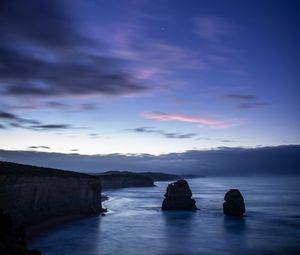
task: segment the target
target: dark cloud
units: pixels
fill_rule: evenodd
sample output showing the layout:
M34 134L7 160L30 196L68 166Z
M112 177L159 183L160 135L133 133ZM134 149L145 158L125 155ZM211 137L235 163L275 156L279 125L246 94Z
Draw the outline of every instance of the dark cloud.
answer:
M2 112L1 110L0 114L0 118L3 119L5 119L14 120L18 118L13 114L6 112Z
M29 127L30 129L39 130L53 130L68 129L72 128L72 126L68 124L45 124L41 125L33 125Z
M27 127L18 123L17 123L11 122L13 123L9 123L10 126L16 128L27 128Z
M175 139L185 139L194 138L198 135L195 133L179 133L173 132L175 133L164 132L166 131L156 129L152 127L137 127L139 128L129 129L127 130L139 133L151 133L160 135L166 138Z
M242 109L250 109L255 108L268 106L270 104L266 102L254 102L252 103L247 103L239 104L238 107Z
M70 16L68 16L69 11L63 7L65 4L58 0L53 0L49 1L45 0L29 0L25 1L19 0L6 0L1 1L0 16L0 23L5 25L1 26L0 32L6 36L1 39L5 42L8 43L15 40L25 40L37 43L43 46L54 47L65 49L79 45L91 43L88 40L75 30Z
M258 97L254 95L244 94L225 94L227 95L223 95L223 98L227 99L240 100L245 100L250 101L258 99L256 98Z
M249 94L226 94L222 96L223 99L235 101L239 102L240 103L236 106L239 108L244 109L250 109L255 108L268 106L270 104L266 102L259 101L259 99L257 96Z
M50 101L48 102L44 102L42 106L45 106L47 108L61 109L74 110L74 106L60 102L54 101ZM84 104L79 104L77 108L75 109L80 110L93 110L97 109L97 105L92 103L82 103ZM39 107L41 106L36 106L35 108Z
M195 140L211 141L215 141L225 143L231 143L236 141L228 139L216 138L210 138L204 137L200 137Z
M27 148L32 149L52 149L50 147L46 146L30 146Z
M153 130L153 127L148 127L144 126L146 127L141 127L130 129L128 130L141 133L155 133L155 130Z
M23 109L34 110L40 110L44 108L51 109L55 109L73 111L83 111L81 110L88 111L97 109L97 105L92 103L85 103L73 105L69 103L68 104L60 101L38 101L40 102L32 101L34 102L24 100L18 105L13 106L13 109L18 110L18 109L25 110Z
M224 139L219 140L224 143L229 143L236 142L234 140Z
M51 153L32 151L12 151L0 150L0 156L2 160L26 164L39 165L43 164L43 166L64 169L75 170L83 172L100 172L112 170L150 171L157 171L173 173L190 174L197 174L209 176L220 176L261 175L300 175L300 145L284 145L286 146L250 148L235 148L221 147L217 149L207 150L193 150L182 153L172 153L156 156L148 154L130 155L117 154L101 155L90 155Z
M25 119L18 116L12 113L1 111L0 112L0 119L2 119L6 121L15 121L21 123L36 124L40 124L40 122L35 120L29 119Z
M5 126L1 124L0 125L0 129L6 129L6 126Z
M199 137L195 140L202 140L209 141L213 139L209 138L203 137Z
M197 134L193 133L183 133L185 134L177 133L163 133L161 134L167 138L171 138L182 139L194 138Z
M91 138L98 138L99 136L99 134L95 133L90 133L89 136Z
M46 107L53 108L64 108L69 107L65 104L60 102L54 101L48 101L50 102L46 102L44 103Z
M40 97L70 95L77 95L77 96L90 94L113 95L125 95L145 91L146 88L134 82L129 75L119 70L117 60L99 56L92 56L88 54L80 52L74 52L71 54L60 54L61 59L54 62L50 62L40 57L33 56L32 53L19 52L12 50L4 49L0 49L0 81L5 85L1 92L5 95L16 96L36 96Z
M71 125L67 124L44 124L39 121L30 119L25 119L20 117L15 114L7 112L1 111L0 112L0 119L2 119L7 122L9 122L9 126L12 127L17 128L21 128L35 130L55 130L66 129L75 128Z
M97 105L96 104L88 103L84 103L86 104L82 104L81 107L82 110L93 110L97 109Z
M129 74L123 71L121 60L103 55L104 48L84 37L75 29L74 22L67 14L71 12L63 8L64 3L56 0L52 1L38 0L20 1L13 0L11 1L1 1L0 23L5 25L0 25L0 82L2 83L1 94L8 96L29 96L42 97L68 95L115 95L113 96L124 95L145 91L146 87L140 84Z

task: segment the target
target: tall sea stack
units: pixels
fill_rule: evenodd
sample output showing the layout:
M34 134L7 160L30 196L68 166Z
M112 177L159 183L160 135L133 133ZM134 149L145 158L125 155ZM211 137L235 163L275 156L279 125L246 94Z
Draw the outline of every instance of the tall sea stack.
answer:
M242 216L245 212L246 211L245 208L244 199L239 190L237 189L231 189L225 194L224 198L225 202L223 204L223 210L225 215L230 216Z
M163 201L162 206L162 210L197 210L196 204L195 200L190 197L192 197L192 193L187 181L182 179L168 185L167 190L165 194L165 198Z

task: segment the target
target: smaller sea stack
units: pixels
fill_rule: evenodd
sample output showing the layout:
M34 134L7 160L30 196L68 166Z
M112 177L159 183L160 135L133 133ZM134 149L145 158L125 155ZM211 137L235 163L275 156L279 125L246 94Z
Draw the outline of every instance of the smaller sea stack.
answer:
M244 199L242 195L238 189L231 189L225 194L224 198L225 202L223 204L223 210L225 215L230 216L242 216L245 212L246 211L245 208Z
M196 203L195 199L190 198L192 197L192 193L187 181L182 179L168 185L162 205L162 210L197 210Z

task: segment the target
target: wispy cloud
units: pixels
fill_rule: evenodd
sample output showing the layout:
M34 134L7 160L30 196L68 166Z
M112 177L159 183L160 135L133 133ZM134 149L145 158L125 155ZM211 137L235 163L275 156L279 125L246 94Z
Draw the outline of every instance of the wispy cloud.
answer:
M3 85L1 89L1 95L6 97L27 96L38 98L68 96L104 95L113 96L119 96L137 94L143 92L148 89L125 70L120 56L116 57L107 55L99 42L83 35L73 21L64 10L63 6L56 1L38 1L15 4L5 1L1 6L1 23L6 24L0 28L1 43L0 54L1 61L0 74L0 81Z
M89 138L94 139L100 138L100 134L96 133L90 133L88 134Z
M143 115L146 119L150 119L162 121L174 121L187 122L200 124L201 126L205 126L215 128L228 128L236 126L241 124L241 123L238 119L222 121L207 117L190 115L177 113L152 112L147 112L149 113L144 113Z
M156 129L153 127L137 127L139 128L129 129L127 130L139 133L148 133L157 134L162 136L166 138L173 139L187 139L194 138L198 135L195 133L186 133L170 132L166 132L162 130Z
M268 106L269 104L268 102L260 101L258 96L251 94L229 93L231 94L226 94L221 96L222 99L229 100L234 102L238 102L237 107L243 109L250 109L255 108Z
M225 99L240 100L248 100L246 101L256 100L257 98L257 96L256 95L248 94L226 94L221 97Z
M15 121L19 123L38 124L41 122L35 120L22 118L12 113L3 111L0 111L0 119L4 120L5 121Z
M31 119L26 119L18 116L18 115L8 112L0 111L0 118L8 124L8 126L1 125L4 127L22 128L27 129L39 131L40 130L58 130L74 128L72 125L66 124L45 124L39 121Z
M224 139L219 140L224 143L231 143L236 142L234 140Z
M234 31L235 27L235 25L230 22L226 19L218 16L211 16L207 15L209 16L203 16L197 17L193 19L194 27L195 27L194 32L199 36L204 39L214 41L221 39L225 36L230 34Z
M55 110L77 111L89 111L96 110L97 108L97 104L95 103L84 103L76 102L76 104L60 102L61 101L56 101L30 100L19 100L21 101L17 103L19 104L11 105L7 104L7 108L11 109L12 110L18 110L23 112L26 111L30 112L30 111L46 109ZM65 100L60 100L63 101L67 101Z
M46 146L30 146L27 148L32 149L52 149L50 147Z
M238 105L239 108L244 109L250 109L255 108L264 107L269 105L269 103L265 102L254 102L252 103L243 103Z
M209 67L202 55L197 52L175 44L157 40L143 38L139 38L142 42L138 47L134 46L132 47L120 48L120 44L116 44L112 51L113 56L117 57L121 55L123 59L127 60L130 64L131 68L131 73L136 80L151 81L162 82L166 82L167 80L174 79L174 74L176 77L176 71L181 70L192 70L196 71L207 70Z
M144 92L147 88L137 82L128 74L119 70L117 60L107 58L98 56L91 56L82 52L72 53L60 53L61 60L54 63L52 63L42 57L32 56L32 54L23 52L15 52L15 50L0 50L0 56L3 61L4 65L0 70L1 80L5 85L2 90L2 94L8 96L29 96L44 97L70 95L76 96L91 95L100 95L119 96ZM8 63L14 63L13 67ZM76 60L72 57L76 55ZM27 81L25 85L24 80Z
M55 130L68 129L72 128L72 126L68 124L44 124L40 125L33 125L29 127L30 129L39 130Z
M216 138L200 137L199 137L195 140L206 141L214 141L224 143L233 143L237 141L235 141L230 139Z

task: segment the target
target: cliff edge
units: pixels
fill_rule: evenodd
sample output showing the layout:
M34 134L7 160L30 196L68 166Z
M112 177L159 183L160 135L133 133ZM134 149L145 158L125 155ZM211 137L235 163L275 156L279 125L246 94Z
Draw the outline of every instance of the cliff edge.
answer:
M110 171L102 173L94 175L99 177L101 181L103 190L118 189L118 188L139 187L149 187L154 186L154 182L152 178L140 175L139 173L135 173L126 171Z
M15 224L16 225L32 226L42 224L45 222L57 219L64 218L87 215L93 215L98 214L102 211L101 202L101 183L98 177L75 172L12 163L6 162L0 162L0 207L10 213Z

